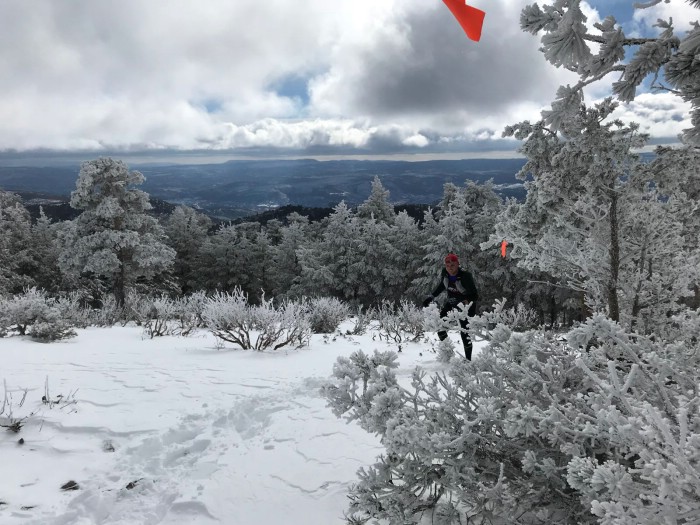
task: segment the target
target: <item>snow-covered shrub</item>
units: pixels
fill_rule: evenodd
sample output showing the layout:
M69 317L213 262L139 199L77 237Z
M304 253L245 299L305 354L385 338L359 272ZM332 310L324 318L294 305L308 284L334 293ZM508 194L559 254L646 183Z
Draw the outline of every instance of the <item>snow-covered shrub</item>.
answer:
M686 310L676 315L671 320L678 328L680 332L684 334L690 340L696 343L700 340L700 310L686 309Z
M144 328L144 334L151 338L167 335L175 335L188 336L195 328L205 325L202 317L207 298L205 292L198 292L188 296L173 298L165 296L146 298L141 298L134 310Z
M361 335L365 334L375 314L375 310L371 308L363 311L363 306L357 306L357 311L353 317L354 321L353 329L347 330L347 335Z
M185 336L189 335L197 328L205 325L203 314L207 299L206 293L202 292L195 292L195 293L175 299L177 325L174 329L174 333L178 335Z
M247 295L238 287L231 293L219 293L208 299L203 312L203 317L207 326L217 338L239 345L243 349L263 350L269 348L276 350L284 346L291 345L299 347L307 344L311 334L311 327L303 305L295 302L284 302L275 308L272 300L267 300L263 297L259 305L247 305Z
M375 350L371 357L361 351L354 352L348 357L340 356L333 367L333 376L337 381L324 385L321 389L321 393L328 399L328 404L336 416L345 418L349 421L357 420L364 429L370 432L377 432L376 426L381 424L381 403L376 402L384 394L398 385L392 371L398 367L397 354L391 351L381 352ZM389 416L384 415L383 419Z
M12 390L8 389L6 380L3 378L3 386L2 403L0 403L0 427L12 432L18 433L24 425L27 419L34 415L33 413L27 413L19 415L15 412L18 408L22 408L25 402L28 392L26 388L21 391L22 395L20 396L19 400L15 401Z
M102 327L110 327L115 325L121 320L125 318L124 307L119 306L113 296L109 295L105 295L100 303L100 307L90 309L88 313L91 326L92 325Z
M369 366L370 373L363 374L340 358L334 368L334 381L322 389L336 415L357 420L364 429L380 435L387 452L373 465L359 471L359 482L351 489L349 513L395 524L418 523L422 516L448 516L441 523L536 523L583 524L692 523L700 514L700 343L681 327L671 342L627 332L605 317L596 316L564 335L543 331L517 332L502 324L480 334L489 338L489 345L474 361L451 360L449 373L430 376L417 368L410 385L399 384L391 367ZM474 317L478 331L486 322Z
M139 326L143 325L154 316L154 302L156 298L148 295L140 294L133 290L128 290L125 295L124 304L119 321L124 325L132 322Z
M433 303L428 307L417 311L420 316L421 327L423 332L436 332L442 330L461 330L460 321L468 318L469 303L465 305L461 303L447 313L445 317L440 317L440 310L437 304ZM493 314L490 313L486 315L491 315L490 320Z
M407 340L416 341L423 335L424 316L422 310L420 310L411 303L403 301L397 306L389 302L383 301L376 311L376 315L379 325L378 336L389 341L400 343Z
M63 319L55 298L49 297L45 291L34 288L30 288L10 298L0 299L0 325L5 333L15 329L19 335L28 335L34 339L46 342L68 338L76 335L71 325Z
M506 308L507 304L505 299L500 299L495 301L490 308L485 310L478 316L470 318L470 329L473 333L481 335L488 338L490 331L498 325L502 325L513 331L526 331L527 328L531 329L539 325L531 310L523 308L519 305L513 308ZM531 320L534 323L526 328ZM457 318L461 317L460 313Z
M26 335L27 330L42 313L46 308L45 293L34 288L29 288L22 294L0 298L0 321L5 331L16 330L19 335Z
M143 318L144 334L150 338L171 335L175 332L175 326L172 321L178 317L178 313L179 306L178 302L166 296L150 298L148 312L143 314Z
M6 311L6 306L5 306L9 299L9 297L0 294L0 337L6 337L8 334L10 326L9 322L6 318L5 309Z
M309 300L307 306L309 313L309 320L311 327L313 333L332 333L338 328L339 324L348 317L350 310L347 304L335 298L330 298L322 297Z
M49 308L45 313L44 317L36 321L32 326L29 334L32 339L43 342L51 342L76 336L75 330L66 321L61 318L59 310L55 308Z
M455 349L454 345L450 339L446 338L438 343L437 358L439 362L445 363L449 363L455 355Z
M56 300L56 306L59 311L62 318L71 325L80 328L85 328L90 325L90 320L89 309L84 307L85 299L83 294L79 291L72 291L61 295Z
M525 307L521 302L514 307L503 310L501 318L503 323L516 331L522 331L535 328L540 324L537 313L533 310Z
M408 335L412 336L412 341L417 341L424 334L423 325L423 309L416 307L416 305L408 301L404 300L399 304L398 314L402 324L402 328Z
M11 389L8 387L6 379L3 379L3 388L4 392L0 392L0 427L18 434L21 430L30 419L37 415L37 410L28 409L24 407L30 388L21 388ZM48 375L45 381L43 394L40 403L49 409L56 407L62 410L77 404L77 400L75 396L77 389L64 395L60 394L52 396L49 391ZM31 389L36 393L39 389ZM31 403L32 406L36 406L36 403Z

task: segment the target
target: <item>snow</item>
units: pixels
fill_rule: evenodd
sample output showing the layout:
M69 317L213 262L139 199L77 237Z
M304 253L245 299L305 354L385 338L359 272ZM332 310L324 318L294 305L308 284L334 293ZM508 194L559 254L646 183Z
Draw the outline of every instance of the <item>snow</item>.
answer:
M361 430L358 425L335 418L319 393L319 386L329 378L336 358L356 351L397 350L397 345L379 341L373 331L361 336L314 335L306 348L261 352L245 351L228 344L222 347L204 330L191 337L146 338L137 326L80 329L76 338L44 345L19 336L0 338L0 354L6 391L0 390L0 398L7 396L15 418L29 415L19 433L0 431L0 521L3 525L172 524L341 525L347 505L347 490L356 480L357 468L371 464L383 450L378 437ZM408 382L415 365L437 370L435 333L420 343L402 343L398 376ZM77 481L79 490L60 490L67 481ZM48 398L59 403L49 405L41 402L48 385ZM457 332L449 334L458 349L462 349ZM25 389L27 393L23 406L19 405Z

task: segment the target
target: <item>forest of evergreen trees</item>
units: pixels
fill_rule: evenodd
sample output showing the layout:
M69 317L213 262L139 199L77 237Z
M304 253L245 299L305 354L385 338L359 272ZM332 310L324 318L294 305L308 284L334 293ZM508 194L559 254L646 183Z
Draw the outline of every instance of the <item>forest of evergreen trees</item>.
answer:
M241 289L254 304L263 296L286 300L307 297L334 297L354 306L371 307L384 302L416 301L433 288L445 254L453 250L477 277L484 307L503 297L512 305L523 304L537 312L539 324L569 323L583 314L583 294L556 286L551 277L518 268L510 255L503 259L497 246L484 250L480 247L494 234L498 215L507 208L489 184L445 185L443 202L434 210L427 209L421 222L402 211L397 213L379 179L375 179L366 201L355 210L341 203L324 219L314 221L294 211L282 220L231 223L213 227L211 219L189 207L179 206L159 221L149 215L148 195L136 188L143 177L114 159L100 159L84 163L70 204L80 213L75 220L52 223L43 215L33 222L18 198L3 191L0 225L2 232L0 293L13 296L35 286L55 295L77 293L87 303L97 306L110 295L122 304L128 289L143 294L177 296L197 291L212 292Z
M416 301L433 288L444 254L454 251L477 278L482 312L499 299L535 312L538 325L561 326L586 318L591 312L608 311L613 319L650 332L659 315L668 316L682 304L697 305L697 154L692 150L665 150L652 162L642 163L630 150L646 140L635 128L603 123L613 107L610 102L583 112L574 125L586 131L570 141L562 141L529 124L513 130L526 136L523 151L532 151L522 175L533 175L525 202L502 201L489 184L445 185L441 203L418 220L403 211L397 213L378 177L372 184L367 200L354 210L341 203L318 221L293 211L285 219L212 225L212 220L191 208L179 205L168 215L151 216L148 195L137 189L144 177L117 160L106 158L84 163L70 202L78 215L75 219L52 223L42 215L34 222L16 195L0 193L0 294L13 295L34 287L55 295L77 293L86 303L97 307L109 295L122 305L129 289L141 294L178 296L191 293L242 290L253 304L264 296L281 300L305 297L335 297L353 306L372 307L384 302ZM504 239L510 242L506 258L500 256L499 246Z

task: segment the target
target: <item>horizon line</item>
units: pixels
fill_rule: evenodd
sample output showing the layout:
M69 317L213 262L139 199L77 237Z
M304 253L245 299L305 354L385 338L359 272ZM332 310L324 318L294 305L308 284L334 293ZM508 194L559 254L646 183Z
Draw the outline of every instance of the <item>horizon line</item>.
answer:
M443 152L347 153L310 154L299 153L275 154L259 152L251 154L240 154L227 150L149 150L127 151L91 151L27 150L26 151L0 150L0 167L17 167L49 162L61 164L73 164L102 157L110 157L136 164L218 164L230 161L275 161L312 160L321 162L328 161L388 161L421 162L445 160L495 160L524 159L524 155L515 150L496 150ZM667 144L648 144L634 152L638 153L652 153L657 146L680 146L679 142Z

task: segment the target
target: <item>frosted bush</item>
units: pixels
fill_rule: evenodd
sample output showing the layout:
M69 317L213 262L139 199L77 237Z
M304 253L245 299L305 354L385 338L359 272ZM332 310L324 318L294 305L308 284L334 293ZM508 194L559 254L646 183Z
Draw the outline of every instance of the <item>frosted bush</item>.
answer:
M5 296L0 294L0 337L4 337L8 336L10 331L12 328L12 323L10 322L9 309L9 303L11 299L11 296Z
M454 356L456 355L454 345L450 339L446 338L438 343L437 360L443 363L449 363Z
M387 301L383 301L376 311L376 315L379 326L378 331L379 337L388 341L399 343L409 340L416 341L424 334L423 325L424 319L423 312L407 301L402 301L398 307Z
M270 348L276 350L286 345L298 347L308 344L311 333L311 327L303 305L299 303L285 302L275 308L272 300L267 300L263 297L259 305L247 305L247 295L239 287L230 293L221 292L207 300L202 316L207 326L218 339L236 344L245 349L263 350Z
M402 323L402 328L407 334L411 336L413 341L417 341L424 333L423 326L423 315L422 308L418 308L411 302L403 300L399 306L398 313Z
M91 325L102 327L111 327L121 320L125 318L124 308L119 306L112 295L105 295L102 300L99 308L94 308L89 311L89 319Z
M203 327L205 323L203 318L203 314L207 299L206 293L202 292L196 292L192 294L175 299L176 309L176 319L178 324L174 330L177 335L186 336L192 333L196 328Z
M382 352L376 351L370 356L361 351L354 352L348 357L340 356L333 367L333 376L336 380L325 385L321 389L335 415L344 417L350 421L358 420L361 426L371 432L375 431L373 422L364 420L375 409L378 398L392 388L396 387L397 383L392 371L398 367L397 354L390 351Z
M128 290L124 300L124 304L119 321L124 325L130 322L132 322L139 326L143 325L154 316L154 304L155 298L147 295L140 294L133 290Z
M351 488L349 514L364 520L385 520L391 524L416 523L440 515L450 524L467 523L692 523L700 514L700 344L692 335L696 327L691 312L679 324L674 339L667 341L627 332L605 317L595 316L566 334L534 330L519 333L499 322L491 331L481 328L497 319L497 312L486 319L475 317L473 322L489 341L488 347L472 362L452 359L448 373L429 374L417 368L409 385L398 384L393 368L365 357L337 360L331 383L322 389L335 415L357 421L366 430L380 435L386 452L374 464L360 470L358 483Z
M20 294L9 297L3 299L0 305L0 318L6 331L14 330L20 335L26 335L28 329L36 320L44 315L44 312L47 308L45 292L32 288Z
M170 335L186 336L192 333L195 329L204 325L203 314L207 299L205 292L198 292L187 296L175 298L164 296L152 298L147 301L141 301L141 306L143 313L138 314L143 320L144 334L151 338L159 336Z
M694 342L700 341L700 310L695 309L695 310L689 308L673 317L672 321L678 328L687 337Z
M30 337L35 340L42 342L50 342L75 337L76 333L72 326L62 319L60 313L57 309L53 308L46 311L44 317L33 324L29 333Z
M309 320L311 327L313 333L320 333L325 334L335 332L341 322L345 320L349 315L350 309L345 303L335 298L315 298L309 300L307 304Z
M436 332L442 330L461 330L460 325L460 321L468 318L469 303L466 305L458 304L457 307L450 310L444 318L440 316L440 311L437 304L433 303L427 307L416 311L420 318L422 332Z
M0 427L12 432L17 433L21 430L27 420L34 414L25 410L23 414L19 415L15 411L23 408L28 393L28 389L23 389L22 394L16 402L12 391L8 388L6 380L3 378L3 392L0 396L2 400L0 404Z
M142 323L144 327L144 334L151 338L175 334L175 325L173 320L177 318L179 305L177 301L165 296L150 298L146 305L147 312L141 314L143 319Z
M75 336L75 332L70 324L62 318L61 312L57 305L56 299L48 296L45 291L34 288L30 288L19 294L9 298L0 299L0 331L7 333L15 331L20 335L28 335L34 339L46 342L58 340Z
M539 324L538 314L533 310L525 307L521 302L514 307L502 310L501 321L515 331L521 331L536 328Z
M539 324L535 321L534 313L530 310L523 308L519 305L513 308L506 308L506 299L500 299L495 301L490 309L481 313L481 315L470 318L470 330L474 333L479 335L485 338L492 339L494 335L493 331L495 327L500 326L500 330L506 330L509 337L512 331L526 331L527 328L533 328Z
M375 310L371 308L363 311L363 306L358 306L355 315L353 316L354 324L352 329L347 330L347 335L362 335L366 333L375 315Z
M68 323L73 326L81 328L85 328L90 325L90 320L89 309L84 307L85 299L84 294L78 291L73 291L60 295L56 300L56 306L59 311L62 318Z

